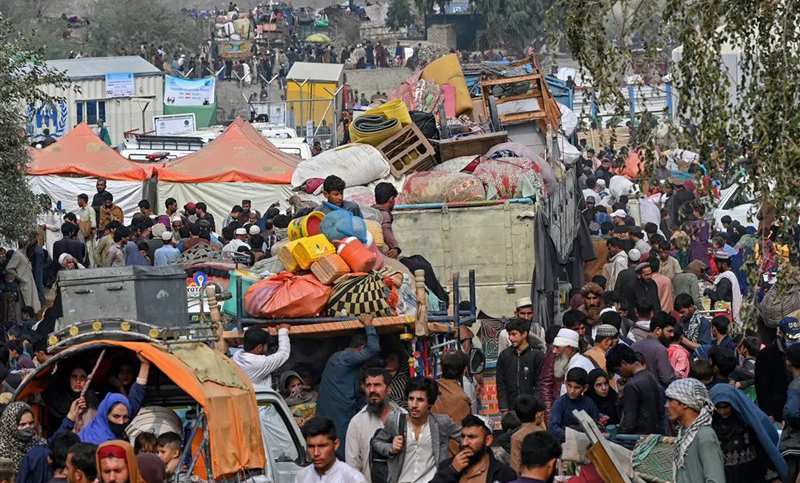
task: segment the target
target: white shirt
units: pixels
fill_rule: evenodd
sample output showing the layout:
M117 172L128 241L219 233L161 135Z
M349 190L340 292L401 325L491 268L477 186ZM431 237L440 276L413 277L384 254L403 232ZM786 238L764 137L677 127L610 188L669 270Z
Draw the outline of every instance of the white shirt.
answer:
M432 440L429 422L426 422L420 430L419 437L417 440L412 423L407 425L405 440L405 448L403 464L398 483L429 483L435 475L437 469L432 447Z
M227 244L223 247L222 252L238 252L238 249L243 246L249 250L251 247L245 242L241 240L237 239L233 239Z
M323 475L320 476L312 464L302 469L296 474L295 483L368 483L362 474L350 466L337 459L333 466Z
M290 355L290 350L289 329L279 329L278 336L279 348L274 354L268 355L258 355L247 352L243 350L235 353L231 358L242 370L249 379L253 385L258 385L268 387L272 387L272 381L271 374L286 362Z

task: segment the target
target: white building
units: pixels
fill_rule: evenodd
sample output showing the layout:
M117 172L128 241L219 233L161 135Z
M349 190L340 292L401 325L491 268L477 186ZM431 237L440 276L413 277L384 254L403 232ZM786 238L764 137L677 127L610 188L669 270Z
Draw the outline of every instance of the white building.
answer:
M77 92L72 88L60 89L53 85L43 86L43 90L49 94L64 98L63 102L47 105L38 104L27 108L27 133L32 142L43 137L43 131L46 127L57 140L81 122L86 122L97 131L97 122L104 120L114 146L123 142L125 131L137 130L141 132L153 131L152 116L163 114L164 73L145 60L137 56L66 59L46 61L49 66L66 74L73 86L78 88Z

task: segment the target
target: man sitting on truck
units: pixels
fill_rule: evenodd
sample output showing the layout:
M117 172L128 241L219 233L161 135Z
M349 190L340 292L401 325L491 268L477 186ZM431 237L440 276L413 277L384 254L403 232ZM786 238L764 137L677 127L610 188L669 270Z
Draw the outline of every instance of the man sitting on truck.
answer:
M386 256L397 259L413 273L420 269L424 271L426 287L442 301L447 302L449 298L447 293L438 281L432 267L428 261L420 255L414 255L410 257L400 256L401 250L392 229L393 217L392 213L398 193L395 187L391 183L383 182L376 185L375 190L376 205L371 206L381 212L382 218L382 230L385 246L387 250Z

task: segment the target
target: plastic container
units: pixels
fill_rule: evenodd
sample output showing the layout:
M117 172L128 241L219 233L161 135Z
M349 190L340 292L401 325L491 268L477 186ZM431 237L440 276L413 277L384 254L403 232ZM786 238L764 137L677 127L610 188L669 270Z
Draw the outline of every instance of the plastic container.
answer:
M337 251L339 255L347 264L353 272L369 272L374 268L376 260L375 254L371 251L355 237L350 237L340 240Z
M380 223L370 220L365 220L366 227L369 234L373 238L374 242L378 249L382 249L385 243L383 235L382 227Z
M222 312L232 316L236 316L237 300L237 292L236 287L237 283L237 279L241 278L242 282L242 296L252 284L260 280L260 278L248 271L240 270L231 270L229 273L229 280L228 291L233 295L222 304ZM243 315L248 318L250 316L246 312Z
M285 270L294 273L300 271L301 267L293 255L293 251L299 243L300 239L299 240L291 241L283 245L279 250L277 255Z
M332 285L342 276L352 271L345 261L338 254L331 254L322 257L311 265L311 270L320 282L326 285Z
M299 239L289 243L288 245L292 245L291 252L301 269L308 270L313 262L319 259L325 255L336 253L336 249L323 234L313 236Z
M317 235L321 233L321 224L325 214L318 211L314 211L301 218L294 219L288 227L288 238L293 241L302 238Z

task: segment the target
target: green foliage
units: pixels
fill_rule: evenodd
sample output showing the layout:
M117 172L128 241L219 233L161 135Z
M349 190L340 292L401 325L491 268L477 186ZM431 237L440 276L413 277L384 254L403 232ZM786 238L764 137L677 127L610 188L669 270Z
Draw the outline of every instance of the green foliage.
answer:
M625 113L625 102L620 93L624 76L632 72L634 49L640 49L645 59L654 59L682 45L681 60L670 67L677 104L676 118L665 133L642 127L636 134L640 141L640 155L647 164L653 164L658 149L683 148L696 151L712 179L728 180L733 172L746 172L749 192L762 194L756 201L768 219L773 209L775 221L781 226L778 242L792 246L790 263L781 266L779 275L790 278L800 263L792 231L797 227L800 189L800 38L800 3L796 0L622 0L560 0L552 11L565 15L557 34L564 34L574 57L579 61L582 74L591 78L592 89L599 102ZM723 64L723 54L741 75L741 81L732 75ZM756 266L751 274L755 280L762 267Z
M411 10L411 6L408 0L391 0L387 13L386 24L392 31L396 31L413 23L414 17Z
M545 26L546 14L556 0L469 0L475 12L486 16L490 31L500 32L513 48L519 51L524 51L527 46L544 40L546 31Z
M194 52L203 41L205 36L202 26L194 20L167 6L166 2L156 2L149 0L129 0L124 2L108 2L100 3L92 17L92 27L90 53L95 56L118 55L123 48L130 54L135 53L141 43L162 45L168 53L182 47Z
M29 161L28 148L24 139L25 119L21 107L36 102L52 102L57 100L41 91L38 87L50 84L66 89L69 85L67 78L49 68L44 62L44 50L40 48L31 49L31 38L17 33L13 24L0 13L0 97L3 101L0 105L0 207L0 239L11 241L26 237L34 227L39 205L25 180L24 171Z

